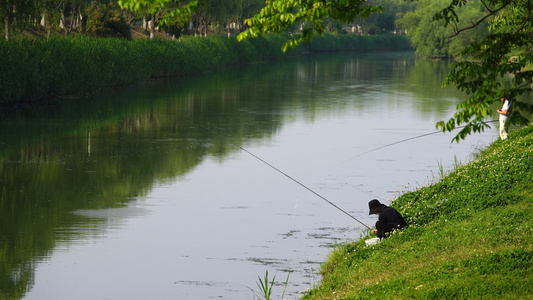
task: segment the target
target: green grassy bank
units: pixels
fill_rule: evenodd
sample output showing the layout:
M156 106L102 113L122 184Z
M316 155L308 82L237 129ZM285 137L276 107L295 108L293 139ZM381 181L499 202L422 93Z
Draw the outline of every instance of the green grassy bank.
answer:
M404 193L392 202L391 206L397 208L406 218L411 225L407 228L394 234L375 246L365 246L364 239L337 247L321 267L322 283L306 295L303 299L533 299L533 126L512 133L508 141L497 140L469 163L458 167L433 184Z
M264 37L238 42L235 37L216 36L208 37L191 37L180 40L144 39L126 40L120 39L94 38L86 36L68 37L53 36L49 39L20 39L0 42L0 106L18 102L32 102L51 99L63 96L89 93L103 88L126 85L154 78L186 76L219 69L228 66L282 58L286 55L281 52L282 45L289 37L281 35L271 35ZM332 51L373 50L377 49L400 50L410 49L407 38L403 36L387 35L366 36L326 34L322 37L316 37L313 43L303 45L291 51L287 55L296 55L309 52Z

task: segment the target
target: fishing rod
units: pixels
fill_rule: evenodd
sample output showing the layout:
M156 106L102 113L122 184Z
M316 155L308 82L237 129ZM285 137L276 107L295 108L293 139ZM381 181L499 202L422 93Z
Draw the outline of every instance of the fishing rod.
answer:
M359 154L355 156L345 160L340 163L343 163L359 157L365 154L367 154L387 147L402 143L407 141L416 139L435 134L443 132L440 130L420 135L395 142L378 147ZM498 120L489 120L491 121L487 121L484 123L489 123L498 122ZM467 127L465 126L458 126L457 129Z
M350 214L335 204L313 190L291 176L269 163L248 150L241 146L237 145L240 149L255 158L288 178L293 181L320 198L339 210L353 219L365 227L370 230L371 228ZM198 125L201 127L210 132L223 138L226 138L217 132L203 125Z
M278 172L317 196L353 219L368 229L372 229L371 228L335 204L302 183L286 173L256 155L243 147L237 144L238 148L260 161ZM428 133L406 139L392 143L358 154L358 155L343 161L344 162L348 161L368 153L387 147L415 139L431 135L442 132L443 131L436 131L434 132ZM210 132L223 138L225 137L217 132L203 125L198 125L201 127ZM493 120L486 123L495 122L498 120ZM460 126L459 129L466 126Z

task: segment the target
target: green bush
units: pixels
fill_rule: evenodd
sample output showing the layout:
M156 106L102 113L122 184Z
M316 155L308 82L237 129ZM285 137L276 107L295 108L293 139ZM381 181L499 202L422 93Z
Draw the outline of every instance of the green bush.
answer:
M88 34L97 37L118 37L131 39L131 31L129 26L125 20L121 11L113 3L107 4L101 4L95 3L88 9L88 16L86 32Z

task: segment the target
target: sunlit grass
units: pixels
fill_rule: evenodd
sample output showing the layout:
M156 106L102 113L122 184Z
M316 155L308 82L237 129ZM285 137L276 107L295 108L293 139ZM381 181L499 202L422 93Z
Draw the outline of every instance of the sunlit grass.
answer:
M475 161L456 167L437 182L412 192L406 192L393 201L392 205L405 216L410 224L408 228L396 232L389 238L374 246L366 247L363 241L338 246L322 266L322 284L310 292L304 299L473 299L527 298L533 291L533 127L529 127L512 134L508 141L498 141L478 154Z

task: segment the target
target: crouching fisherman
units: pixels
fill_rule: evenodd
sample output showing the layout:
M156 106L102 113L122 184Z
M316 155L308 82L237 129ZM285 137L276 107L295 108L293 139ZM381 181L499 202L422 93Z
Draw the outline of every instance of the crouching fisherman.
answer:
M372 233L377 235L380 239L388 237L394 230L398 230L408 226L401 214L395 209L387 206L381 203L376 199L374 199L369 202L369 215L376 214L379 216L375 226L376 228L372 230Z

